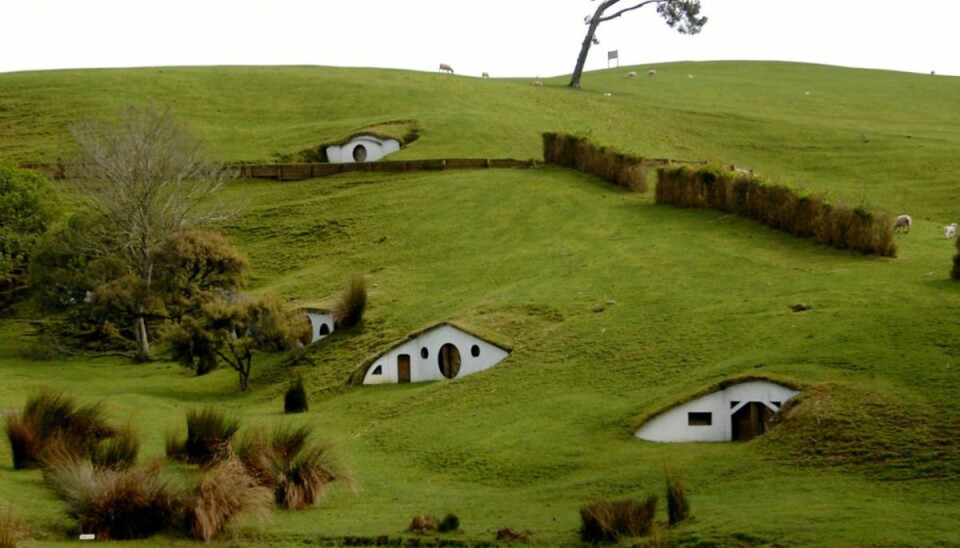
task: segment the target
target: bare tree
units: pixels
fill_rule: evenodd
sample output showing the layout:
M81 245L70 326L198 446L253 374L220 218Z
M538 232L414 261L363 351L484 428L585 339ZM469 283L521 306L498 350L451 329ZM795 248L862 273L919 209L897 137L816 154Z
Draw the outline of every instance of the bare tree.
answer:
M680 34L698 34L708 19L699 15L700 9L700 0L645 0L637 2L627 2L631 6L621 8L615 12L611 10L622 0L602 0L598 6L593 16L587 16L584 21L588 28L569 86L573 88L579 88L582 74L591 45L599 43L596 37L596 30L601 23L615 19L627 13L651 4L657 5L657 11L666 22L670 28L676 28Z
M141 278L149 289L153 275L155 246L174 232L223 218L223 208L211 207L208 199L234 175L221 164L209 161L202 153L200 140L175 119L168 109L161 110L128 106L121 109L116 123L96 121L80 122L70 129L79 148L76 183L102 221L99 229L82 239L94 254L121 258L131 273ZM137 360L149 359L149 345L146 324L147 308L141 304L137 308L134 328L138 345Z

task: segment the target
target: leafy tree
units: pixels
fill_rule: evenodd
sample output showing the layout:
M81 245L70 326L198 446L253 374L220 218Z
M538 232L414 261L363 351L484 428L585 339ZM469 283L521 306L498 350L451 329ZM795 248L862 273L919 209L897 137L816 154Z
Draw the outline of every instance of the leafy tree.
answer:
M230 170L205 158L201 151L201 140L193 135L166 110L144 109L129 106L121 109L116 123L90 121L76 124L71 130L79 149L76 184L101 222L94 225L99 229L83 235L81 241L87 252L97 256L112 256L121 259L130 273L140 277L149 291L154 278L155 250L158 244L175 232L225 217L221 209L212 207L207 202L233 174ZM133 328L137 342L137 360L149 359L149 338L146 323L149 312L145 307L137 307L134 313Z
M591 45L599 43L596 37L596 30L600 24L617 18L627 13L651 4L657 5L657 11L666 22L670 28L674 28L681 34L697 34L707 22L707 18L700 16L700 0L649 0L626 2L630 7L617 6L622 0L602 0L593 15L585 18L585 22L588 26L588 30L584 39L569 86L573 88L579 88L582 74Z
M30 260L39 241L59 216L60 206L57 194L47 179L37 172L22 169L6 164L0 164L0 310L7 308L17 299L28 284L28 269Z
M221 362L238 372L240 389L248 390L254 355L260 352L288 350L300 344L309 335L309 328L302 316L284 307L276 297L263 296L255 298L216 299L203 305L199 317L186 320L179 325L176 337L180 341L189 340L194 350L194 358L206 367Z

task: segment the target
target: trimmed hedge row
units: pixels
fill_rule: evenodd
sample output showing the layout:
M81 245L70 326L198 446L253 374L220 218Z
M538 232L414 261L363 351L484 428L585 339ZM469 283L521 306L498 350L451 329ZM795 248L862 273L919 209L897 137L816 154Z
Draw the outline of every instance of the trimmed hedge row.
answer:
M706 166L698 168L665 166L658 169L658 182L655 193L656 203L684 207L710 208L762 222L771 227L800 237L811 238L822 244L841 250L852 250L888 257L896 257L896 248L893 237L893 219L886 212L871 212L861 206L851 207L840 201L831 203L826 196L812 194L780 185L774 185L752 175L745 175L716 166Z
M586 138L563 133L543 133L544 161L598 176L606 181L631 191L643 193L647 191L646 169L651 166L643 158L624 154L602 146L596 146Z

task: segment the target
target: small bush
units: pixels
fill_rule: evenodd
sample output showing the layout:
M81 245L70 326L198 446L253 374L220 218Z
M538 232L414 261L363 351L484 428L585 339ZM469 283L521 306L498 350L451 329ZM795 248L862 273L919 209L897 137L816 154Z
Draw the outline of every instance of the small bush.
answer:
M0 511L0 548L17 548L21 540L26 540L29 536L29 528L25 522L13 514L12 509L8 508Z
M459 517L452 513L448 513L440 522L437 527L437 530L442 533L453 532L459 530L460 522Z
M140 450L140 439L129 426L121 429L112 437L102 441L95 447L91 455L91 460L94 466L100 468L127 469L135 464Z
M120 540L145 538L175 525L181 513L182 503L182 494L165 480L161 479L159 463L149 467L132 467L122 471L110 469L95 469L90 462L72 461L58 463L45 470L44 478L53 489L68 504L67 515L77 521L77 527L80 532L94 534L98 540Z
M264 520L269 513L272 503L270 490L260 485L246 470L242 463L234 455L221 461L201 477L192 499L186 504L185 523L188 534L193 538L206 541L210 540L223 530L226 525L237 520L241 515Z
M306 390L302 378L298 377L286 391L284 399L284 413L299 413L308 411L308 404Z
M11 445L15 469L36 468L51 458L44 455L55 444L57 454L69 453L80 456L90 456L99 442L116 434L115 430L107 424L102 405L96 404L81 407L71 398L67 397L61 392L43 390L28 399L21 414L9 416L5 418L8 439Z
M224 457L231 439L239 428L239 419L227 418L223 413L208 407L198 411L194 410L187 413L187 437L182 451L186 461L192 463L206 466Z
M616 501L599 501L580 508L581 522L580 534L582 542L615 542L621 537L637 537L647 535L653 530L657 499L654 494L643 501L628 499Z
M497 542L504 542L509 544L514 543L527 543L529 540L528 534L516 530L510 527L498 529L496 537Z
M953 259L953 266L951 272L951 278L955 280L960 280L960 237L956 241L956 248L957 252Z
M339 327L349 328L358 325L362 319L363 314L365 310L367 301L367 293L366 282L362 276L358 275L351 278L334 306L332 312L335 324Z
M409 532L420 534L428 534L438 530L438 522L435 517L422 515L415 515L412 519L408 529Z
M240 441L237 447L237 455L249 472L261 485L273 489L277 505L286 509L302 510L314 505L321 499L329 484L337 480L352 483L352 479L331 454L329 445L315 444L309 448L307 443L310 432L309 427L292 428L288 426L281 426L268 437L262 432L256 432Z
M670 526L675 525L689 518L690 514L690 509L689 502L686 496L684 486L678 481L667 474L667 506Z

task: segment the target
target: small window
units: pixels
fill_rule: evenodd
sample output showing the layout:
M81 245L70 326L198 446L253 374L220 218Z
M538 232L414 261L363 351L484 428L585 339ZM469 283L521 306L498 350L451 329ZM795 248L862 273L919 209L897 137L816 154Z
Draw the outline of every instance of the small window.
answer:
M422 347L420 353L422 359L427 359L429 356L429 351L426 347Z
M707 426L712 425L712 413L708 412L688 412L688 425L693 426Z
M771 404L778 409L780 409L782 404L782 402L778 401L772 401Z
M479 357L480 353L480 348L478 345L474 344L471 348L471 356L474 357Z
M382 365L377 365L373 370L371 374L374 375L381 375L382 373Z
M741 402L737 401L731 401L730 404L730 408L732 409L736 407Z
M330 333L330 329L327 323L322 323L319 329L319 334L322 335L329 335Z

